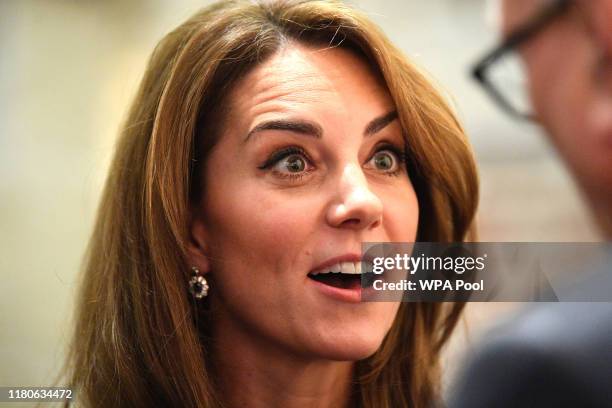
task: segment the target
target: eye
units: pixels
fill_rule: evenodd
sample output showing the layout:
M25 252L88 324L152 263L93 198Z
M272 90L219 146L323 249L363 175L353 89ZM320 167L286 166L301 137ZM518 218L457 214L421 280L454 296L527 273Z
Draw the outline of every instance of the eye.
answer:
M269 170L277 176L283 178L297 179L300 178L313 170L312 167L311 162L304 150L298 147L292 146L277 151L270 156L263 165L259 166L260 169Z
M293 154L281 160L273 168L281 172L295 173L299 173L305 170L307 166L307 162L303 156L297 154Z
M387 151L381 151L376 153L373 157L373 161L376 168L385 171L389 171L393 169L396 164L396 160L393 154Z
M374 153L369 162L369 165L379 172L389 175L395 175L402 171L402 167L401 165L404 161L404 154L401 150L394 146L381 146L379 150Z

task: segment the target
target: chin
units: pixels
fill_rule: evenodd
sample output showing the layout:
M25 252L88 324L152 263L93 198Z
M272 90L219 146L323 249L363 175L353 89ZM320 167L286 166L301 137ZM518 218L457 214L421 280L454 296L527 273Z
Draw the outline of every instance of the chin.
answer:
M336 361L355 361L364 359L374 354L380 347L383 340L383 336L368 336L347 338L346 335L339 335L335 341L327 341L325 345L317 347L317 355L325 359Z

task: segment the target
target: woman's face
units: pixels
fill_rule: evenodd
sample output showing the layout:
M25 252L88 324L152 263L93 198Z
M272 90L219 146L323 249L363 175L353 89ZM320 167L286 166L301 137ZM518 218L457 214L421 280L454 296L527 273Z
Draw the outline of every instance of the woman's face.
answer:
M229 95L229 112L224 119L220 140L209 156L204 171L204 195L192 232L197 242L202 242L210 262L208 269L212 278L210 294L214 333L231 333L249 343L282 349L303 357L339 360L355 360L365 358L377 350L395 317L399 304L390 302L359 303L358 279L327 277L318 281L308 275L319 268L359 260L362 242L415 241L419 214L417 198L402 161L404 140L393 102L385 87L362 61L349 51L335 48L317 49L299 45L289 45L257 67L238 82ZM352 264L341 265L346 273Z

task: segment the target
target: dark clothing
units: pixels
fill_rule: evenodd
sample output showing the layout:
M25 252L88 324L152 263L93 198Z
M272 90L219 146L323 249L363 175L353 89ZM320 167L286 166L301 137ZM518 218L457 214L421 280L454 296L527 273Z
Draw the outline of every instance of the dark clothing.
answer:
M612 407L612 303L550 303L542 304L498 330L486 341L459 377L448 404L449 408L534 407ZM602 284L610 288L612 270L606 272L603 279L594 279L582 288L576 288L583 294L602 290Z

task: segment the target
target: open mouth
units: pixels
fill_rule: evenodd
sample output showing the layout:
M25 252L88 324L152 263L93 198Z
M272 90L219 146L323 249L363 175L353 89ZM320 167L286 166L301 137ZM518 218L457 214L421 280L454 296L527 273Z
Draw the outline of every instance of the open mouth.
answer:
M309 278L327 285L339 288L346 289L358 289L361 285L361 275L354 275L338 273L328 273L326 274L320 274L314 275L308 274Z
M344 289L357 289L370 286L375 275L366 271L362 271L362 266L361 262L343 262L319 271L314 271L308 274L309 278L318 282L334 287Z

